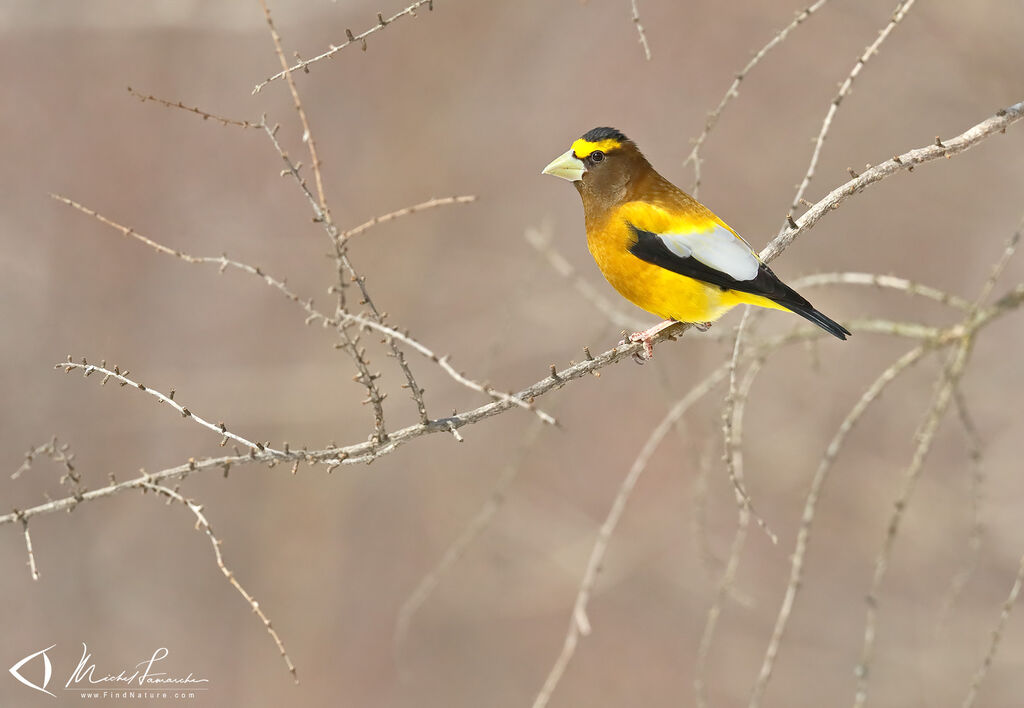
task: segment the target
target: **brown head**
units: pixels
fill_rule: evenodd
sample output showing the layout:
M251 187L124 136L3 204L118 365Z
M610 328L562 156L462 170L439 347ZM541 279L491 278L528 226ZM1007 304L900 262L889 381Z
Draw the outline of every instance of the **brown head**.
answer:
M573 143L571 149L550 163L542 172L572 181L580 193L583 201L586 218L590 220L619 204L634 199L632 195L642 193L646 181L660 178L634 143L621 132L613 128L599 127L589 131Z

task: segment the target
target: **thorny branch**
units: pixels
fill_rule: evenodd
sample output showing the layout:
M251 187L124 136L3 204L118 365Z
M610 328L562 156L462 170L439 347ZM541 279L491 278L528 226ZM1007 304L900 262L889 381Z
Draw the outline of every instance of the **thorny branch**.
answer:
M169 502L178 501L196 517L196 528L203 531L211 542L218 568L229 582L245 600L253 611L260 619L269 635L276 645L294 681L298 683L296 668L287 653L280 637L269 619L253 596L243 587L234 574L225 564L221 550L222 541L215 535L210 524L203 513L203 507L193 500L185 498L177 490L149 481L140 481L134 485L144 491L152 491L168 498Z
M276 151L286 165L285 174L291 175L313 211L315 220L323 224L333 248L337 278L337 282L329 291L337 296L335 312L339 322L346 311L345 300L345 290L351 281L358 284L362 297L362 303L370 307L371 313L378 322L382 320L366 288L365 279L356 272L347 255L346 242L337 226L329 220L300 173L300 165L293 162L276 137L277 127L271 128L264 119L262 127ZM362 350L349 334L346 325L338 328L340 347L346 349L359 372L356 379L366 387L368 394L366 401L373 404L375 416L375 435L379 438L385 437L382 402L383 397L375 383L377 375L370 372ZM421 423L429 420L423 395L424 391L416 382L403 353L391 337L386 337L385 341L406 378L406 385L417 407ZM289 86L294 86L289 75Z
M427 424L413 424L392 433L385 443L371 440L340 447L334 446L318 450L272 449L255 452L195 460L129 480L47 502L15 513L0 515L0 526L26 518L68 510L80 503L114 495L136 486L140 480L160 481L170 478L183 478L192 473L214 469L228 469L237 465L258 463L271 465L285 461L325 465L330 472L342 465L368 463L422 436L441 432L447 433L500 414L516 406L510 400L502 399L485 404L466 412L431 421ZM601 369L631 357L643 344L632 343L619 345L599 355L592 355L546 377L510 396L524 402L531 401L578 379L598 373ZM890 321L851 321L850 326L854 331L884 334L899 334L916 339L933 336L944 342L952 336L949 330L922 329ZM1024 300L1023 284L980 314L981 324L985 324L1019 307ZM802 328L787 337L798 339L818 338L821 331ZM779 347L778 340L769 340L763 347Z
M385 20L380 12L377 16L377 24L356 36L350 30L346 29L347 41L337 45L332 44L329 50L307 60L300 60L296 64L289 66L285 63L285 69L269 77L255 86L252 93L256 94L264 87L271 82L284 77L289 73L300 70L307 74L311 64L331 57L352 44L359 43L365 52L367 46L366 39L369 35L381 30L396 20L406 16L416 17L416 10L424 5L428 5L428 10L433 10L433 0L418 0Z
M187 263L216 265L222 273L226 269L235 269L258 277L271 287L281 292L287 299L300 305L307 314L306 323L312 323L319 320L324 326L340 330L349 325L356 325L360 328L375 330L392 342L401 342L437 364L455 381L466 387L484 394L496 400L505 400L513 405L532 411L543 421L550 424L557 423L553 417L525 402L464 375L451 364L447 355L440 355L408 334L383 324L377 319L342 311L332 318L315 308L311 299L303 300L287 286L285 281L269 275L261 268L230 259L225 255L216 257L196 256L164 245L110 219L95 211L61 195L50 195L54 198L82 212L165 255L171 255ZM432 200L426 203L446 204L465 203L456 197L449 200ZM57 364L58 368L66 364Z
M169 108L174 108L193 113L199 116L204 120L211 119L220 123L225 126L234 126L244 128L259 128L262 124L243 120L234 119L207 112L193 106L189 106L180 101L176 102L171 101L137 91L130 86L126 89L131 95L138 99L141 103L154 102Z

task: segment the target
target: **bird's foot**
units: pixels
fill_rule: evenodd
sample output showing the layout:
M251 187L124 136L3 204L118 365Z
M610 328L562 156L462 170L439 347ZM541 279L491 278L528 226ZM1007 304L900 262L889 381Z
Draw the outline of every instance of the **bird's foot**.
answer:
M692 323L697 330L701 332L707 332L711 327L713 323L709 321L705 322L698 322Z
M648 360L653 359L653 337L647 335L647 331L642 332L635 332L630 334L622 343L631 343L642 342L643 349L632 354L633 360L638 364L642 365Z
M619 343L621 344L634 343L643 343L643 349L633 353L632 357L638 364L642 364L653 358L653 346L655 337L663 330L677 322L674 320L666 320L643 331L631 333Z

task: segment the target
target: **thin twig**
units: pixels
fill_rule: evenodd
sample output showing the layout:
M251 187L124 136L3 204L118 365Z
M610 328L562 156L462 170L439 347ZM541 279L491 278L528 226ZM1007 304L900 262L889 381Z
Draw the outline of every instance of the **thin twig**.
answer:
M993 135L1002 133L1009 127L1024 117L1024 100L998 111L995 115L982 121L956 137L941 141L941 145L933 142L926 146L909 151L889 159L867 170L833 190L807 210L800 218L795 220L796 229L786 224L778 234L760 253L761 260L770 262L792 243L795 238L813 226L826 214L840 206L846 199L872 185L898 172L912 169L918 165L942 158L949 158L970 148Z
M315 218L323 224L334 247L338 279L336 314L339 318L344 311L345 270L357 282L363 295L363 302L370 308L375 319L380 320L380 315L365 288L365 281L356 271L347 257L344 243L334 222L326 198L320 161L309 121L283 50L281 39L274 25L266 0L260 0L274 45L278 57L303 129L302 139L308 149L317 192L314 208ZM363 349L359 345L358 337L350 336L345 327L339 327L337 331L340 341L339 347L346 350L358 370L355 379L365 387L368 395L364 402L371 404L374 414L374 430L373 439L377 442L385 442L388 436L383 405L386 394L382 393L376 381L381 375L371 371ZM406 376L420 415L421 424L429 420L422 395L422 390L415 381L403 355L393 343L389 342L403 372ZM281 157L289 164L290 170L305 193L309 195L305 182L299 175L298 169L281 149L272 132L267 128Z
M715 126L728 103L739 95L738 90L741 83L752 69L775 47L783 41L791 31L806 20L815 12L828 2L828 0L817 0L814 4L797 14L794 19L755 54L751 59L735 76L731 84L715 109L708 114L702 133L694 140L691 151L683 163L683 167L692 162L694 166L694 182L691 191L694 196L698 196L701 182L701 167L702 159L700 152L711 131Z
M600 528L579 586L562 649L533 704L533 708L545 708L573 656L580 637L589 635L591 628L587 613L587 607L609 543L635 486L645 470L651 457L675 422L687 410L727 377L728 370L726 366L720 366L717 371L696 386L674 406L656 427L641 450L619 488L610 510Z
M733 488L736 501L741 513L748 513L767 536L775 546L778 542L778 537L756 511L743 480L742 468L735 463L739 453L739 437L734 438L733 427L736 421L735 410L738 404L742 411L745 401L737 401L738 395L736 377L736 371L742 350L743 335L751 314L751 309L746 307L736 334L733 351L728 363L729 369L729 384L722 415L722 420L724 459L728 478ZM758 367L753 370L756 375ZM748 386L752 386L752 380Z
M869 680L874 653L880 588L888 570L893 548L908 504L922 472L924 462L931 449L939 424L947 410L952 397L952 392L963 373L972 350L973 336L965 336L957 348L943 372L938 389L922 424L911 461L904 473L903 484L895 502L881 550L876 557L871 583L867 596L867 608L861 656L855 671L857 680L854 701L855 708L862 708L867 702Z
M981 685L987 676L999 646L1011 613L1024 584L1024 556L1022 556L1019 564L1017 573L1007 598L1004 602L996 626L992 631L988 650L973 677L966 696L962 704L962 708L972 708L977 698Z
M234 126L244 128L258 128L262 126L259 122L251 122L246 120L232 119L205 111L193 106L186 105L180 101L175 102L160 98L153 95L145 94L136 90L129 86L127 91L142 102L153 102L158 103L166 107L178 109L196 114L204 120L212 119L220 123L225 126Z
M839 107L852 88L854 82L866 63L877 53L883 43L914 4L916 0L900 0L888 23L879 33L877 37L858 58L855 64L841 85L837 94L830 104L815 142L811 158L805 175L800 183L791 205L790 212L793 213L797 210L815 172L823 145Z
M817 468L806 497L802 517L793 552L790 557L791 566L789 580L749 703L750 708L757 708L760 704L772 674L776 658L799 592L803 583L803 569L811 532L823 486L832 467L849 433L870 407L899 375L920 361L923 356L933 348L932 343L926 342L907 352L882 372L879 376L865 391L840 424Z
M970 529L967 542L966 557L962 560L960 568L952 578L938 613L935 631L937 635L945 624L952 610L977 567L984 530L981 514L982 492L984 481L984 472L982 466L983 448L979 432L973 421L964 398L962 387L958 386L954 392L954 404L958 420L966 438L967 452L969 463L968 481L970 501Z
M377 24L358 35L353 35L350 30L346 30L348 40L338 45L331 44L329 50L307 60L302 60L269 77L255 86L252 93L256 93L269 83L285 76L290 72L301 71L308 73L310 65L322 60L333 56L343 49L355 43L361 43L362 49L366 49L366 37L382 29L396 20L404 16L416 16L416 9L426 4L429 10L433 10L433 0L418 0L406 8L386 19L379 12Z
M347 257L345 245L333 220L326 198L320 161L309 121L283 50L282 42L273 22L266 0L260 0L274 45L278 57L303 129L302 139L308 149L317 192L314 210L317 220L323 223L334 247L338 282L335 291L337 297L336 316L340 317L344 310L345 270L357 282L363 295L363 301L371 310L372 315L380 322L380 316L365 287L365 281L356 271ZM350 336L345 327L340 327L337 331L340 341L339 347L346 350L358 370L355 380L365 387L368 395L364 402L371 404L374 414L374 430L373 439L377 442L385 442L388 436L383 405L386 394L382 393L376 381L381 375L371 371L363 349L359 345L358 337ZM403 372L406 376L420 415L421 424L429 420L422 395L422 390L415 381L403 355L393 343L389 342ZM304 181L299 175L298 170L274 138L274 144L280 155L290 167L289 172L294 175L305 193L309 193ZM267 133L274 137L268 128Z
M277 31L265 0L260 0L276 52L283 69L282 73L288 84L293 100L293 105L299 116L303 131L302 140L307 146L311 160L311 168L313 172L317 191L318 202L321 212L320 218L327 224L331 224L332 220L325 193L321 170L321 164L307 115L302 103L289 66L284 54L281 38Z
M203 512L203 507L192 500L187 499L174 489L150 481L142 481L133 485L140 489L153 491L185 506L196 517L196 528L203 531L211 542L218 568L229 582L246 601L262 622L269 635L273 640L295 682L298 683L296 668L288 655L280 637L269 619L253 596L244 588L224 562L220 547L222 542L214 533Z
M882 546L876 557L872 581L867 597L867 607L860 661L856 670L857 681L854 702L855 708L863 708L867 700L870 669L874 655L880 587L887 573L895 541L912 494L923 469L924 460L931 449L937 429L952 400L973 348L978 327L983 318L982 303L987 299L1016 249L1020 239L1020 227L1008 240L1006 246L993 266L973 306L959 328L962 332L955 350L943 370L932 402L917 435L917 444L912 458L904 474L903 484L895 502Z
M631 0L631 18L636 28L639 37L639 41L642 46L647 61L651 61L651 52L647 38L639 14L638 0Z
M435 198L375 217L360 225L342 232L341 237L347 239L362 233L380 224L408 215L441 206L472 203L477 199L476 195L462 195L450 197Z
M791 287L799 291L805 288L839 284L868 286L899 290L911 295L924 297L964 311L971 309L971 304L968 300L932 287L890 275L855 272L836 272L834 273L818 273L797 278L790 282Z
M42 454L54 462L62 464L68 474L74 473L74 455L69 451L70 447L68 443L60 444L55 434L48 443L34 447L25 454L25 459L16 471L9 476L13 480L18 479L21 475L30 469L36 457Z
M183 417L192 421L214 432L222 438L222 445L231 440L241 444L250 450L263 452L264 450L273 455L285 455L284 451L275 449L256 441L252 441L229 430L224 423L214 423L205 419L173 399L173 395L168 395L129 378L127 370L122 371L116 365L112 370L106 367L105 362L98 365L88 363L84 358L79 362L74 362L69 354L67 360L54 365L54 369L63 369L67 372L81 369L84 378L96 373L103 375L101 385L112 379L124 386L128 386L141 391L155 398L161 403L166 403Z
M266 135L286 167L283 173L292 176L313 210L315 221L322 224L333 247L337 280L336 285L329 290L336 295L335 313L338 322L342 322L342 315L347 312L345 305L345 289L350 280L357 283L362 295L362 304L366 305L376 321L382 322L382 318L367 290L364 277L358 274L347 256L346 242L337 226L330 218L309 188L301 174L298 164L293 161L276 138L276 127L271 128L264 118L262 125ZM384 423L383 401L385 396L375 383L379 375L371 372L363 350L358 345L358 337L349 336L346 326L343 324L336 329L340 340L339 348L346 350L358 371L356 380L364 385L368 395L366 402L372 403L374 411L375 438L382 440L388 436ZM403 353L389 336L385 341L406 378L408 389L417 407L421 424L429 420L423 395L424 391L417 383Z
M33 581L38 581L40 577L36 563L29 528L28 520L16 509L15 514L21 521L23 528L23 535L28 559L27 563L29 567L31 577Z
M51 194L52 197L84 213L165 255L171 255L188 263L214 265L222 272L227 269L236 269L260 278L268 285L280 291L285 297L301 306L307 314L307 324L320 319L324 325L338 329L350 323L377 331L391 341L400 341L436 363L455 381L468 388L485 394L496 400L506 400L516 406L532 411L548 424L557 423L553 417L521 400L512 400L511 395L497 390L490 386L467 377L452 366L448 356L437 355L432 349L405 333L381 323L378 319L342 312L340 318L333 318L314 308L312 300L303 300L289 288L284 280L275 278L258 267L230 259L225 256L211 257L195 256L179 250L170 248L108 218L99 213L64 196ZM421 396L423 391L417 386L417 390ZM377 377L371 375L371 382ZM421 416L421 423L427 423Z

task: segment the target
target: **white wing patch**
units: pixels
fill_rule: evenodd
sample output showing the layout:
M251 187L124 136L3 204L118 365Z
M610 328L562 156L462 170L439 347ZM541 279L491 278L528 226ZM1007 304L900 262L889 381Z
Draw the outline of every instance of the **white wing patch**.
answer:
M683 258L692 257L704 264L726 274L739 281L751 280L756 277L760 264L757 258L746 242L724 227L717 224L713 230L699 233L676 234L670 233L657 235L671 252Z

